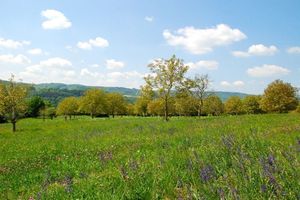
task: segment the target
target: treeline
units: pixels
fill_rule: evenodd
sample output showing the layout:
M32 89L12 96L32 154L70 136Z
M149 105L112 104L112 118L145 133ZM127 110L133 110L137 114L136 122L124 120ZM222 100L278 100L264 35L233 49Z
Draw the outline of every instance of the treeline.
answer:
M167 122L170 116L200 116L209 115L216 116L224 114L234 115L245 114L282 113L291 111L300 112L299 101L297 97L297 89L290 84L280 80L276 80L268 85L263 95L253 96L255 95L247 96L242 99L236 95L229 98L224 102L217 96L208 91L210 85L210 81L208 75L197 75L192 78L185 76L188 69L181 60L174 56L167 60L161 59L155 61L149 65L150 73L145 79L146 84L141 87L140 94L135 103L129 103L123 95L119 93L108 93L101 89L88 89L79 97L67 97L61 100L57 106L37 96L28 98L28 88L21 84L16 84L13 75L7 84L0 84L0 122L7 121L12 122L14 132L16 129L16 124L17 120L23 117L38 117L54 119L57 116L63 116L67 120L79 115L88 115L92 117L106 117L119 115L150 116L163 116Z

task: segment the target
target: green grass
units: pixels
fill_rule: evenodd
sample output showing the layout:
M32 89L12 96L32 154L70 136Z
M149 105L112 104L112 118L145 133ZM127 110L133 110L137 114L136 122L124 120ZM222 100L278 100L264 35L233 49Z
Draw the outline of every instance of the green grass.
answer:
M36 199L221 199L300 199L300 156L300 115L294 114L276 114L271 115L233 116L198 118L173 118L167 123L158 118L137 118L93 119L82 117L66 122L62 119L48 120L44 122L39 119L29 119L21 120L17 125L18 130L16 134L11 133L11 124L0 124L0 199L28 199L32 197Z

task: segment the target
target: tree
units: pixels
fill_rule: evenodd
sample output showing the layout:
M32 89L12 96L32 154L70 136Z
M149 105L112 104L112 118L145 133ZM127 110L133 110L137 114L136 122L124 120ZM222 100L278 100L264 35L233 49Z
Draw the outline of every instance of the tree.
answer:
M274 82L270 83L266 89L265 88L264 93L261 100L261 109L267 112L278 112L280 113L287 112L296 108L298 104L297 97L297 89L293 87L290 83L286 83L281 80L275 80Z
M14 76L12 75L7 85L0 85L0 114L5 115L5 118L11 122L13 127L12 130L14 133L16 130L16 124L18 120L21 116L26 110L26 106L27 88L21 84L17 84L14 80Z
M224 111L224 105L221 99L217 96L213 96L215 95L207 97L204 101L203 108L203 110L204 112L209 115L217 116L221 115Z
M296 109L295 111L296 113L300 113L300 104L299 104Z
M149 103L150 102L152 101L154 97L154 93L150 85L146 85L141 87L140 94L135 104L135 113L139 115L145 116L149 113L148 112L147 108Z
M79 107L78 103L78 99L74 97L68 97L64 99L59 103L59 104L57 108L57 115L61 115L65 117L65 121L67 118L68 115L71 120L71 117L75 115L77 112Z
M126 112L126 103L124 98L123 95L122 95L118 93L110 93L108 94L107 95L107 110L109 114L113 116L113 118L114 118L116 114L125 114Z
M39 96L35 96L33 97L28 101L27 105L27 109L26 116L29 117L38 117L39 114L41 110L45 108L45 104L44 100L40 97Z
M79 110L84 112L88 114L93 118L97 115L100 114L105 114L107 109L107 100L106 95L104 91L99 89L90 89L85 92L84 96L81 97L80 102Z
M47 107L44 112L45 112L45 116L46 116L52 120L53 120L54 117L56 117L56 111L55 107Z
M177 92L175 100L175 104L174 104L176 112L179 116L189 116L194 115L196 110L195 109L196 99L192 96L187 91L183 90L184 91Z
M196 75L194 78L194 79L187 80L188 84L188 86L192 95L197 101L196 105L195 103L195 108L197 111L198 116L201 116L202 114L204 102L204 100L208 95L207 91L209 86L210 81L209 80L208 75Z
M229 97L225 103L225 112L228 114L235 115L242 114L244 112L243 109L243 104L241 98L237 96L233 96Z
M155 99L151 101L148 104L148 108L147 108L150 115L155 116L162 116L164 114L163 105L164 102L160 99Z
M260 102L261 98L260 96L250 95L248 96L246 96L243 100L244 111L248 114L255 114L262 113L262 111L260 107Z
M188 69L188 67L184 65L183 61L179 59L174 55L170 59L164 60L166 59L158 59L153 62L150 64L148 66L152 75L148 75L145 79L146 80L146 84L154 90L157 90L159 98L163 100L164 113L164 117L167 122L169 119L169 101L172 95L172 90L173 90L177 87L181 86L184 78L184 76Z

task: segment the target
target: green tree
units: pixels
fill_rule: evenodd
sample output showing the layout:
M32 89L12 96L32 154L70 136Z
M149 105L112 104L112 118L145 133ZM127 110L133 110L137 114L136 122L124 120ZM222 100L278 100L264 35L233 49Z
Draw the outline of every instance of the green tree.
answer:
M45 116L51 119L52 121L55 116L56 118L56 111L55 107L47 107L44 112L45 112Z
M2 115L6 117L5 118L11 122L13 127L12 130L14 133L16 130L16 124L19 118L23 115L26 110L26 106L27 88L21 84L17 84L14 80L14 76L12 75L7 85L0 85L0 115L2 112Z
M136 102L134 108L135 106L135 113L139 115L146 116L148 113L147 109L148 105L148 103L152 101L154 97L154 93L150 85L146 85L141 87L140 94Z
M262 113L262 111L260 107L260 103L261 97L259 96L254 95L251 95L247 96L242 100L244 108L244 111L248 114L255 114Z
M174 104L176 112L179 116L189 116L194 115L196 110L195 109L195 104L197 104L197 100L186 91L184 90L180 92L177 92L175 100L175 104Z
M260 103L262 110L266 111L267 112L278 112L280 113L287 112L296 108L298 104L297 95L297 89L293 87L290 83L286 83L281 80L275 80L274 82L270 83L266 89L265 89Z
M126 112L126 103L124 98L123 95L122 95L118 93L110 93L108 94L107 95L107 110L109 114L113 116L113 118L114 118L116 114L125 114Z
M106 94L103 90L97 89L90 89L85 92L84 96L82 96L80 100L80 104L79 109L85 113L89 114L92 118L99 114L105 114L107 110L107 98Z
M150 86L153 90L157 90L159 98L163 99L164 117L167 122L169 119L169 102L172 96L172 90L176 89L176 88L181 86L184 78L184 76L188 69L188 67L184 65L183 61L179 59L174 55L170 59L164 60L166 59L158 59L153 62L150 64L148 66L152 75L148 75L145 79L146 80L146 84Z
M193 79L187 80L189 86L188 86L192 96L198 101L196 102L198 103L194 104L197 111L198 116L201 116L202 114L204 103L204 99L208 97L209 93L206 91L208 90L210 81L209 80L208 75L196 75Z
M213 95L208 97L204 100L203 110L206 114L210 115L217 116L221 115L224 111L224 105L222 101L218 96Z
M65 121L67 118L68 115L71 120L71 117L76 115L78 111L79 106L78 101L78 99L74 97L68 97L64 99L58 104L57 111L57 115L60 115L65 117Z
M45 104L44 100L40 97L39 96L35 96L31 98L30 98L28 102L27 103L27 109L26 116L29 117L38 117L40 113L41 110L45 108Z
M243 104L241 98L237 96L233 96L229 97L225 103L225 112L228 114L235 115L242 114L244 112L243 108Z

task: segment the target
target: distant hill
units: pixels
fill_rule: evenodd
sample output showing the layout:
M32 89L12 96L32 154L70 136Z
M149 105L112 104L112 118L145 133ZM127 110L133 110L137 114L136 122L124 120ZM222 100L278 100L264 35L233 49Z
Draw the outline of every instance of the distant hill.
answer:
M139 95L139 89L134 88L116 87L89 86L82 85L78 84L74 84L52 83L32 84L28 84L24 83L29 86L30 86L31 90L30 95L33 96L39 96L50 101L52 104L57 105L59 101L67 97L72 96L78 97L83 95L85 90L92 88L97 88L102 89L108 93L113 92L117 92L122 94L126 97L127 101L133 103ZM208 92L214 94L220 97L222 101L226 101L230 96L238 96L243 98L249 94L234 92L212 91L214 92ZM7 81L0 80L0 82L7 83Z

